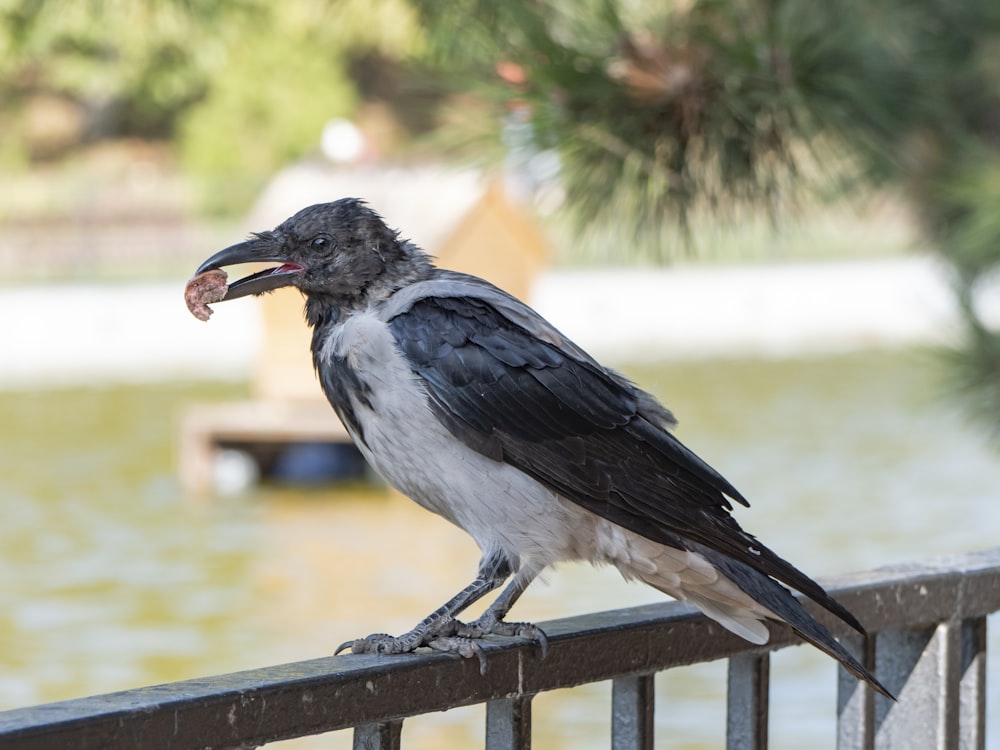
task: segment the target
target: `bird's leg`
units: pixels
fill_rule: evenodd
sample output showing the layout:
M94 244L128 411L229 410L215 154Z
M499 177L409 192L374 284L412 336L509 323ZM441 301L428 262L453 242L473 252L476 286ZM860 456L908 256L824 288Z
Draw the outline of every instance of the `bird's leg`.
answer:
M476 579L451 599L417 624L411 631L399 636L377 633L363 638L345 642L334 653L350 648L352 653L398 654L411 652L421 646L435 643L434 647L443 650L455 651L467 657L480 654L478 648L473 645L468 638L454 639L458 625L455 616L472 604L500 586L513 572L510 561L501 552L486 555L481 559Z
M535 578L538 573L527 568L522 568L515 577L478 619L468 623L460 623L455 632L456 636L473 639L480 638L488 634L517 637L539 641L543 658L547 651L547 639L544 632L533 623L521 622L505 622L504 618L516 601Z

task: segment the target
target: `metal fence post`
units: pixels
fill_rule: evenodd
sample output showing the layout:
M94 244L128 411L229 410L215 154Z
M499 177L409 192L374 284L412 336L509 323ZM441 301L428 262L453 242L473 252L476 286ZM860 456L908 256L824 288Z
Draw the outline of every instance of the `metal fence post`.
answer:
M354 731L353 740L353 750L400 750L401 744L402 719L393 721L382 722L357 726Z
M959 744L960 750L985 750L986 716L986 676L987 622L985 617L978 617L962 621L962 644L959 707Z
M487 702L486 719L486 750L530 750L531 744L531 696L518 696L518 697L496 700Z
M769 654L750 654L735 655L728 660L727 737L727 750L766 750L768 742L769 700Z
M837 750L875 750L875 692L871 687L851 674L844 667L838 666L837 717ZM875 665L874 636L849 635L841 638L842 645L870 670L874 670Z
M654 733L655 695L654 674L649 674L620 676L612 681L612 750L652 750Z
M911 750L918 747L930 750L959 750L959 690L962 648L962 630L960 621L947 621L921 630L895 629L877 635L876 656L880 678L899 700L894 704L884 699L876 700L875 725L875 750Z

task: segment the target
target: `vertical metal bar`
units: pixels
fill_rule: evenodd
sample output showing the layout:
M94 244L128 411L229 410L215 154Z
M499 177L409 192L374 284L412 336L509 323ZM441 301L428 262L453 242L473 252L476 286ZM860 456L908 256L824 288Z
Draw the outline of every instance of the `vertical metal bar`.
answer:
M934 650L933 657L937 663L934 675L938 684L938 720L939 724L938 747L942 750L960 750L960 709L963 644L963 629L961 621L953 620L938 625L932 641Z
M895 693L900 702L894 704L877 698L875 716L876 728L875 747L879 750L907 750L916 747L938 750L959 750L959 690L962 647L961 622L949 621L918 631L903 629L886 631L878 635L877 656L880 677L889 689Z
M895 629L882 632L877 636L877 662L882 667L881 680L900 702L894 706L876 702L875 718L877 747L881 750L894 750L901 745L907 735L919 730L923 737L923 746L929 750L937 745L932 741L936 734L936 689L931 689L928 680L923 679L923 675L913 675L933 636L935 628L921 630ZM911 715L918 710L919 716ZM911 726L908 733L908 722Z
M730 658L728 664L727 729L726 750L766 750L768 742L769 704L769 654L740 654Z
M987 625L985 616L962 621L962 637L961 674L959 688L959 750L985 750L986 714L986 675Z
M486 719L486 750L530 750L531 744L531 696L520 696L512 698L496 700L487 702Z
M868 684L858 679L842 667L838 667L837 716L837 750L875 750L875 693ZM871 671L875 671L875 638L871 636L851 635L841 639L841 644Z
M616 678L612 682L612 750L652 750L654 734L655 690L653 673L640 675L628 675Z
M401 744L401 738L402 720L391 721L355 726L353 737L353 750L400 750Z

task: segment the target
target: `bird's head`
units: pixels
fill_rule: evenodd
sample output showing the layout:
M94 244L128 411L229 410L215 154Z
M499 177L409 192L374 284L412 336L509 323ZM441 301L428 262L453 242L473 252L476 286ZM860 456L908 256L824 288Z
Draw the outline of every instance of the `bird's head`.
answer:
M317 204L303 209L272 230L254 234L250 239L223 249L205 261L197 270L196 274L244 263L277 263L277 265L231 282L222 301L264 293L286 286L294 286L304 292L311 301L341 307L361 304L379 294L387 294L419 278L431 266L427 257L413 245L399 239L398 234L387 226L379 215L359 199L346 198L331 203Z

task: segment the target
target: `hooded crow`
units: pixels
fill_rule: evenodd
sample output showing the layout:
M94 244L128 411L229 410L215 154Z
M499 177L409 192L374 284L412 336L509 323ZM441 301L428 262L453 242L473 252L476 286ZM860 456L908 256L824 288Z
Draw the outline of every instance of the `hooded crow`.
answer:
M863 634L861 623L818 584L739 526L732 514L733 503L749 505L737 489L673 435L674 416L652 396L587 354L527 305L480 278L437 268L419 246L404 240L361 200L348 198L305 208L275 228L218 252L199 267L210 303L292 286L303 292L314 364L322 389L365 458L393 487L471 534L482 554L474 581L402 636L375 634L342 645L355 653L404 653L425 646L483 657L476 640L492 633L545 640L536 626L504 620L512 605L540 571L561 561L582 560L615 566L627 580L637 579L675 598L689 601L730 631L757 645L769 641L767 622L783 623L887 696L885 689L788 591L793 588ZM252 261L278 264L227 285L217 277L222 268ZM511 580L478 620L464 624L455 618L469 606Z

